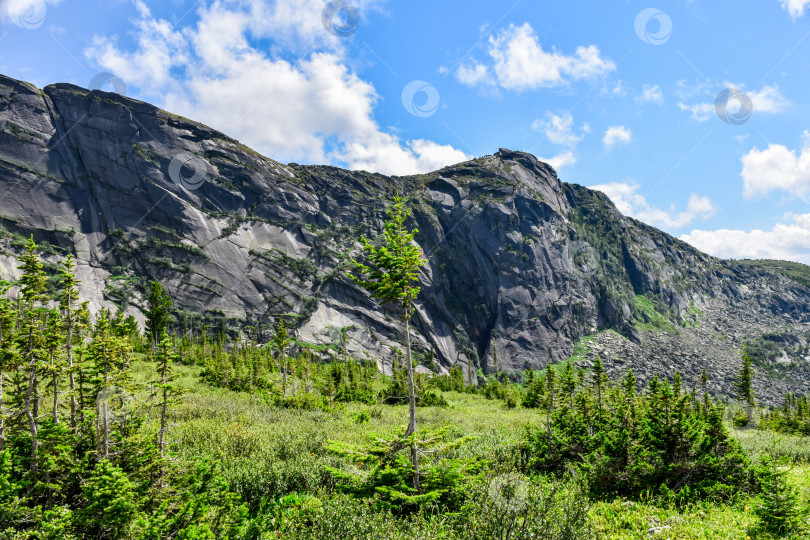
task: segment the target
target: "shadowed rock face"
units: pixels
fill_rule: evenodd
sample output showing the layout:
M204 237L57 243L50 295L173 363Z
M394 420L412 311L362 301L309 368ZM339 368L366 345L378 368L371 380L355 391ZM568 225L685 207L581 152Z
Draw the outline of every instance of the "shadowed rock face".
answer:
M24 236L49 243L60 256L72 252L78 260L83 295L95 310L115 304L139 316L147 282L161 280L189 320L223 321L264 329L280 314L295 314L298 338L315 343L339 343L360 359L370 355L383 365L402 340L396 313L383 311L345 276L351 257L360 255L358 236L376 236L385 220L385 205L397 191L408 198L419 243L429 260L420 278L422 290L414 320L418 356L426 359L431 348L443 369L455 364L492 371L495 350L500 370L537 368L569 358L578 339L599 332L595 339L578 347L578 362L586 368L598 352L615 374L631 365L643 381L657 372L671 375L679 369L690 386L705 365L713 377L712 390L729 392L741 344L767 332L790 334L792 347L768 381L762 368L756 385L765 401L774 402L784 389L807 391L810 375L806 359L810 320L810 291L793 280L763 268L745 267L710 257L656 229L621 215L603 194L559 181L554 169L528 154L506 150L424 175L393 177L321 166L284 165L264 157L213 129L124 96L57 83L42 90L0 75L0 227L5 231L0 269L5 279L17 278L15 255Z

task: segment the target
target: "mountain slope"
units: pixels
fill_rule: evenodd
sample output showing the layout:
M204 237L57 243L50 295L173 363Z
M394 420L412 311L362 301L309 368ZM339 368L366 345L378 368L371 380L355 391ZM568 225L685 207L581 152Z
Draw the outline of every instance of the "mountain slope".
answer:
M427 364L431 348L444 368L456 363L490 371L495 348L500 369L517 370L562 361L574 352L584 368L600 353L614 372L632 366L644 380L656 372L671 374L678 368L691 385L705 365L711 369L715 393L730 391L742 343L773 334L786 336L781 360L763 359L756 387L766 401L775 402L783 390L808 391L810 376L806 355L810 324L810 288L771 269L715 259L656 229L621 215L603 194L559 181L554 169L528 154L506 150L424 175L391 177L330 167L280 164L205 126L120 95L59 84L40 89L0 75L0 226L5 232L0 270L6 279L17 277L13 254L31 233L58 254L74 253L79 262L84 294L96 309L113 304L137 314L148 280L159 279L173 294L181 323L200 330L201 325L250 327L260 340L279 314L291 314L301 341L342 346L354 355L388 362L401 337L396 317L381 310L344 275L351 257L359 255L358 236L378 234L385 218L385 202L398 192L408 197L418 241L430 260L421 277L422 292L415 318L417 357Z

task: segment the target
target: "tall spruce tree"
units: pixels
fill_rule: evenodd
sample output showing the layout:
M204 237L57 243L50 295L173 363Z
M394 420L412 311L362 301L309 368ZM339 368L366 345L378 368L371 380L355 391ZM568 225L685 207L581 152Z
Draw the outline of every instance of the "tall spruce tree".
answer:
M593 385L596 392L598 415L600 423L602 419L603 403L603 392L605 383L607 379L602 361L598 354L594 363L592 375Z
M364 237L359 239L370 262L369 266L352 259L361 276L346 273L353 281L365 289L383 304L394 304L404 325L406 366L408 379L409 403L409 422L405 437L413 435L416 429L414 377L411 353L409 322L414 311L414 303L420 291L420 287L411 284L418 281L418 272L425 262L421 249L413 242L418 229L408 230L406 222L411 214L410 209L406 209L403 199L397 194L387 212L389 217L383 232L382 245L376 246ZM413 484L415 489L420 490L418 451L415 444L411 444L411 459L414 469Z
M68 377L69 381L70 411L70 419L71 427L75 428L77 407L76 398L76 387L73 356L73 340L81 308L78 304L79 297L78 290L78 282L75 277L75 265L72 255L68 255L61 265L58 297L65 337L65 351Z
M38 247L34 241L32 235L20 260L22 274L19 281L24 312L22 323L21 341L20 348L28 365L28 385L25 393L24 404L24 412L28 421L31 438L31 471L36 473L38 469L38 374L43 352L43 321L45 308L41 305L46 301L46 282L47 278L37 252Z
M752 386L754 374L753 364L747 349L747 345L743 345L741 356L741 366L737 381L735 385L737 399L741 402L745 404L747 415L747 422L750 426L752 419L753 409L755 405L755 398Z
M174 383L175 377L172 367L177 358L173 352L170 339L164 327L162 331L155 360L157 374L159 378L156 385L160 400L158 405L160 409L160 426L157 439L161 460L165 459L166 447L166 435L168 428L168 410L171 400L179 393ZM165 469L162 461L159 470L159 486L164 488L165 480Z
M12 283L5 281L0 281L0 453L5 449L5 421L6 413L4 409L4 384L7 372L15 372L19 366L20 358L14 335L17 319L17 311L14 303L7 295Z
M150 286L150 293L148 299L148 305L145 314L147 332L151 339L153 351L156 346L162 335L163 330L167 330L169 321L172 302L170 297L161 284L157 282L152 282Z

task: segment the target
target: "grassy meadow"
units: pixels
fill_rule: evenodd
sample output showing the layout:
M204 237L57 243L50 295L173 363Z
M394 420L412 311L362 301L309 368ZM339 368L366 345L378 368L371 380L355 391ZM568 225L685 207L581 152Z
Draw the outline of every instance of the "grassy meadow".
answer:
M337 458L325 450L326 441L358 442L376 437L389 437L402 432L407 422L407 405L387 405L337 404L330 412L287 409L273 406L256 394L213 388L200 382L198 366L178 366L178 386L183 389L184 395L173 411L169 438L174 452L187 459L215 458L233 489L246 499L280 498L292 492L315 494L325 505L345 503L345 499L336 495L324 467L334 465ZM660 499L589 501L587 517L591 529L584 537L607 539L661 538L666 539L718 539L777 538L757 529L757 519L753 511L758 502L757 496L743 495L732 501L717 502L709 500L684 506L668 504ZM428 407L417 409L417 421L420 429L450 426L454 435L473 435L474 439L457 450L460 454L491 462L491 477L513 468L514 451L528 425L543 423L540 411L520 407L507 408L502 400L489 400L478 394L443 392L449 407ZM737 430L728 425L729 430L752 458L764 453L790 458L789 479L806 499L810 494L810 438L752 430ZM428 514L413 518L394 519L378 538L452 538L443 534L441 524ZM149 365L142 363L136 365L135 373L147 378ZM153 417L142 428L154 431L157 418ZM806 534L794 538L810 538Z

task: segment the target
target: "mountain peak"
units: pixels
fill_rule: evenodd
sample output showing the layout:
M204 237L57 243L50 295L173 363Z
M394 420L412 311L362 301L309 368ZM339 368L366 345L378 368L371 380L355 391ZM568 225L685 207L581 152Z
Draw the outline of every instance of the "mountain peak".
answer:
M330 347L344 339L349 355L377 359L382 369L400 343L401 326L344 275L352 258L361 256L356 239L379 235L392 193L408 194L418 241L428 260L420 279L421 293L413 320L415 357L426 364L433 352L443 370L460 364L466 373L491 370L496 347L500 369L540 368L571 357L584 369L600 354L613 376L631 366L639 378L680 371L688 385L696 382L702 368L720 374L716 389L731 389L741 343L780 333L790 362L772 368L791 377L758 380L758 393L765 401L778 399L785 391L808 392L810 375L800 351L810 332L810 288L765 267L748 267L711 258L658 230L621 215L603 194L559 181L554 169L530 154L506 149L425 175L393 177L321 166L282 165L205 126L130 98L60 83L41 91L27 83L0 76L0 176L4 194L0 201L0 272L5 280L19 277L15 255L29 235L46 247L48 263L70 252L76 257L83 295L95 310L114 306L140 318L149 281L160 280L175 300L177 322L237 331L250 327L260 340L282 315L301 341Z

